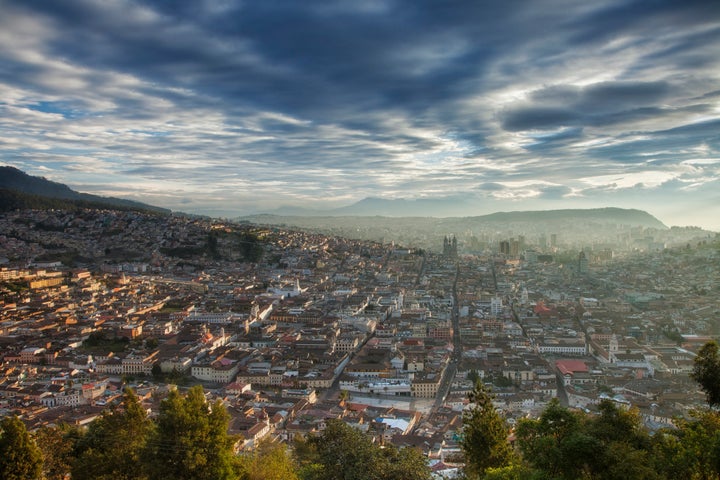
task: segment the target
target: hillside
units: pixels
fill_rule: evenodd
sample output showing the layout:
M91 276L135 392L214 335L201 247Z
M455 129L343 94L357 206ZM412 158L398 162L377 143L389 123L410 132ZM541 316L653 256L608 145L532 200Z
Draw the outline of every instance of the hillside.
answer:
M500 212L484 215L474 215L479 206L459 197L416 199L386 199L369 197L347 206L326 210L316 210L294 207L284 207L268 213L266 218L281 217L285 223L292 224L299 222L310 224L318 222L309 219L313 217L391 217L395 219L402 218L433 218L440 222L452 223L457 222L480 224L501 223L522 223L535 224L551 222L556 223L593 221L612 224L639 226L646 228L667 229L665 225L647 212L633 209L611 208L581 209L566 209L539 211L522 211ZM293 217L289 221L285 217Z
M585 221L592 221L624 225L639 226L649 228L666 229L667 227L655 217L644 211L633 209L609 208L601 208L597 209L568 209L541 211L530 211L500 212L471 218L479 222L495 222L500 223L523 222L531 223L550 222Z
M43 209L48 208L62 208L66 209L79 208L110 208L170 214L170 210L130 200L111 197L105 197L77 192L63 184L27 174L16 168L9 166L0 166L0 211L27 208Z

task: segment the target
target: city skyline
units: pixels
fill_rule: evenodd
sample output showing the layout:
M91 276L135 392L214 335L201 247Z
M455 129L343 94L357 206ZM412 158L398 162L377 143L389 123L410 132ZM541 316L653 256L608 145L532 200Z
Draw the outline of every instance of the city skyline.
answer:
M474 207L476 215L513 210L614 207L644 209L668 225L695 225L720 232L720 3L708 1L607 1L459 2L447 3L389 1L247 2L232 1L152 2L73 0L59 2L3 1L0 34L0 162L92 194L124 197L180 211L218 216L237 216L289 206L330 209L348 205L368 197L458 199Z

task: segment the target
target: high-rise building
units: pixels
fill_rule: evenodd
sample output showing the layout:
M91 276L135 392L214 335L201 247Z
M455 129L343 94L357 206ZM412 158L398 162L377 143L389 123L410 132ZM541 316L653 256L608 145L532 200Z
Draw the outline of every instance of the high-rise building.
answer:
M586 255L584 251L579 252L578 261L578 273L587 273L588 269L588 260Z
M500 253L506 255L510 256L510 242L505 240L501 241L500 242Z
M511 239L510 242L510 256L514 258L518 257L521 249L519 240Z
M502 313L503 307L503 302L502 297L496 296L491 298L490 303L491 314L495 316L499 315Z

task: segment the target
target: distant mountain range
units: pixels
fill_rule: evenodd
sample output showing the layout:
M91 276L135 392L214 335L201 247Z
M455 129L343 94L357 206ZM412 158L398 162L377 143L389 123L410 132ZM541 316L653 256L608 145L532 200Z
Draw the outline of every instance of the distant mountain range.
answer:
M461 198L454 197L426 199L385 199L373 197L369 197L347 206L326 210L311 209L293 206L280 208L265 213L270 215L287 216L375 216L402 217L434 217L465 216L461 214L448 215L449 212L470 212L473 206Z
M532 211L499 212L487 215L468 215L464 213L472 210L472 205L459 198L427 199L408 200L404 199L383 199L370 197L348 206L329 210L315 210L296 207L281 208L266 214L242 217L242 219L259 223L315 224L324 217L424 217L437 217L437 222L444 223L451 222L455 219L461 219L465 222L486 224L495 223L545 223L568 222L575 220L580 223L590 222L639 226L651 228L667 229L668 227L647 212L634 209L609 208L587 209L569 209Z
M130 200L111 197L104 197L75 191L63 184L51 181L41 177L31 176L16 168L9 166L0 166L0 210L5 210L25 208L59 208L82 207L109 208L150 212L164 214L171 214L170 210Z
M326 224L362 226L367 223L388 228L400 228L404 224L414 224L413 219L428 219L435 227L455 232L459 228L496 224L534 224L563 225L588 223L626 225L660 229L668 228L655 217L642 210L613 208L502 212L479 216L463 216L462 212L472 211L472 205L458 197L435 199L383 199L370 197L348 206L329 210L314 210L295 207L277 209L273 213L247 216L238 219L254 223L275 225L284 224L311 228ZM77 208L86 207L134 210L164 214L171 214L170 210L130 200L76 192L63 184L27 174L12 166L0 166L0 211L23 208Z

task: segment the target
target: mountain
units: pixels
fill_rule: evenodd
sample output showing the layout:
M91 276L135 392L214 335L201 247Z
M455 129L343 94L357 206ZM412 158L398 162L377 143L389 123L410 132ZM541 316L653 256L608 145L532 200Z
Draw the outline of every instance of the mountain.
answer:
M470 207L464 200L453 197L432 199L417 199L413 200L403 199L385 199L369 197L349 206L336 209L332 212L337 215L375 216L410 217L414 216L431 217L446 217L453 212L466 213Z
M520 222L525 223L529 222L536 223L549 223L561 221L570 221L574 219L585 222L610 223L622 225L642 226L648 228L667 229L668 227L655 217L645 211L634 209L625 209L609 207L594 209L565 209L541 211L529 211L499 212L474 218L475 220L490 223L515 223Z
M51 200L62 201L61 205L66 206L68 202L76 206L90 206L100 208L116 208L151 212L165 214L171 214L170 210L130 200L111 197L104 197L75 191L63 184L51 181L41 177L31 176L16 168L9 166L0 166L0 190L4 190L0 196L2 209L15 208L22 208L27 205L31 208L54 208Z
M328 210L316 210L299 207L283 207L268 213L242 218L246 220L259 219L266 222L273 220L289 224L317 223L317 220L309 220L314 217L419 217L424 218L435 217L439 223L452 223L456 220L462 219L463 224L521 223L536 224L545 223L592 222L639 226L649 228L667 229L668 227L647 212L634 209L609 208L587 209L560 209L556 210L501 212L478 216L472 214L479 208L462 198L452 197L429 199L386 199L369 197L347 206Z
M392 217L380 214L366 215L333 215L337 210L327 211L322 215L285 215L261 214L242 217L238 219L260 224L282 224L306 227L317 227L325 224L339 226L337 225L351 224L361 228L367 225L389 227L420 223L449 231L456 231L471 228L491 227L516 225L533 226L540 229L565 228L575 225L621 225L665 230L669 228L655 217L644 211L632 209L625 209L608 207L596 209L571 209L557 210L501 212L480 216L462 216L437 218L428 216L406 216Z
M263 213L268 215L318 217L316 216L377 216L400 217L446 217L451 215L458 216L471 214L476 209L462 197L451 197L424 199L387 199L372 197L365 198L353 204L337 208L324 210L306 208L294 206L287 206Z
M678 235L649 213L640 210L613 208L502 212L480 216L432 217L428 216L332 215L327 212L323 215L305 216L256 215L239 218L239 220L261 225L289 227L348 238L386 242L394 241L402 245L436 250L446 235L456 236L465 249L479 250L493 241L521 236L541 244L541 237L558 239L564 245L617 245L624 249L633 248L637 234L644 243L649 238L662 243L675 244L679 238L685 243L698 232L689 232L690 237L686 238ZM365 207L373 202L362 202Z

